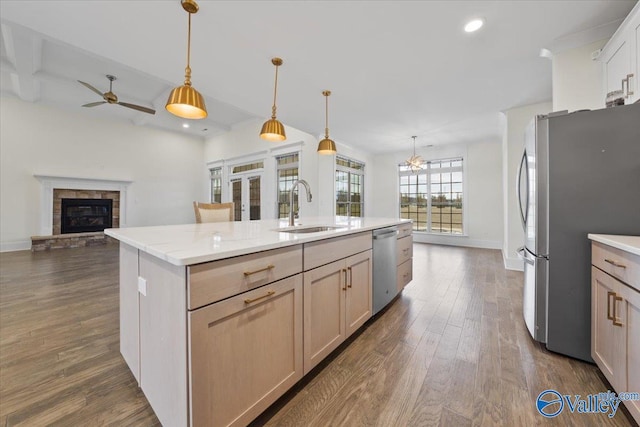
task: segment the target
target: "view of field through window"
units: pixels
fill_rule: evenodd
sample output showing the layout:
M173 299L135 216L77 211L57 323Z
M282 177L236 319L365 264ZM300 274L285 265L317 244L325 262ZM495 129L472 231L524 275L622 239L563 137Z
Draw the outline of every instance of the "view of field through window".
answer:
M399 165L400 218L413 219L413 230L447 234L463 234L463 179L462 158L434 161L426 162L420 170L412 172L410 168L403 164Z

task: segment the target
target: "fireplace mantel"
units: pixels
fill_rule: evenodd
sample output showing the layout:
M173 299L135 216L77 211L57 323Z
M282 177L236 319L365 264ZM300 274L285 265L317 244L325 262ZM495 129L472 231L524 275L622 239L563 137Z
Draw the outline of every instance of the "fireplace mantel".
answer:
M53 227L53 189L60 189L91 190L114 191L120 191L120 227L126 227L126 212L127 192L128 186L134 181L87 178L41 175L35 174L34 177L41 183L41 192L40 235L51 235Z

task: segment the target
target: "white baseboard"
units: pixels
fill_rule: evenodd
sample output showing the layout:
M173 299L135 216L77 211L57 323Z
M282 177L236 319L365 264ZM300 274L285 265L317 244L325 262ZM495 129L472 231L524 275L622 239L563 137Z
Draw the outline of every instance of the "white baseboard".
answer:
M420 233L415 231L413 234L413 241L419 243L426 243L437 244L453 246L469 247L491 249L502 249L502 242L498 241L475 239L471 239L466 236L450 236Z
M503 256L503 259L505 268L509 270L522 271L524 271L524 263L520 258L506 257L504 251L502 252Z
M25 250L31 250L31 239L27 240L10 242L0 242L0 252L9 252Z

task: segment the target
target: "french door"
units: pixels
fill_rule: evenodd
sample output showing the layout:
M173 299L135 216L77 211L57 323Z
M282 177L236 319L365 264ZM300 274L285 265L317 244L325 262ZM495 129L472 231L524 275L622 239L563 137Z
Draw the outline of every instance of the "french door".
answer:
M234 221L258 220L261 219L262 179L262 174L257 174L236 175L232 175L229 182L231 196L234 203Z

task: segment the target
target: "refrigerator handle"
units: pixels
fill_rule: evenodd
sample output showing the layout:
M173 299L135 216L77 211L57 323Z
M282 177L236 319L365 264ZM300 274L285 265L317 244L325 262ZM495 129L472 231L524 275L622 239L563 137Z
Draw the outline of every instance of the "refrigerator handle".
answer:
M518 248L517 251L519 258L520 258L527 263L531 265L535 265L535 264L534 260L529 259L525 254L526 253L525 250L524 246Z
M529 186L527 156L526 149L525 149L520 163L518 169L516 186L518 205L523 228L526 233L526 223L528 215L529 197ZM522 197L520 185L523 169L526 173L526 198L525 211L523 211L522 204Z

